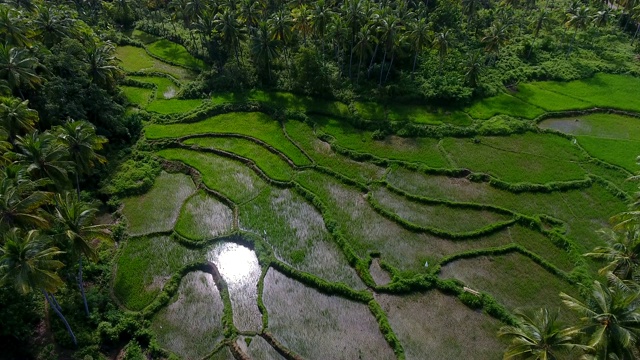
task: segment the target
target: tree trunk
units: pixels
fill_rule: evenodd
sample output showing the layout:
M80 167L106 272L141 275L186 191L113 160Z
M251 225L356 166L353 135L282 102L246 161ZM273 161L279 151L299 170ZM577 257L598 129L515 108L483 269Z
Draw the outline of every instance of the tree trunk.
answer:
M75 173L76 181L76 187L78 199L80 198L80 194L79 179L79 172L77 168L76 171L76 175Z
M413 65L412 68L411 79L414 80L415 74L415 70L417 62L418 51L416 51L414 55Z
M364 50L363 48L360 54L358 66L357 72L358 70L356 82L358 85L359 81L359 78L361 66L363 58Z
M390 72L392 68L394 60L395 54L394 50L393 52L392 50L392 55L389 67L386 74L384 82L386 83L390 74Z
M79 259L79 270L77 279L79 288L82 296L85 310L87 317L91 316L90 315L83 284L82 262L82 256L80 256Z
M371 59L367 72L367 78L371 77L370 76L370 73L372 69L373 63L377 54L378 49L379 45L379 43L376 43L376 48L375 46L374 52Z
M383 53L383 58L380 71L379 82L379 86L383 85L382 84L382 77L385 63L386 59L386 57L387 51L385 46L384 55Z
M637 28L634 34L634 36L631 43L633 44L637 38L637 36L640 31L640 23L638 23Z
M349 63L349 78L351 81L352 77L352 66L353 50L353 46L351 46L350 56Z
M75 336L71 328L66 319L60 311L57 306L56 307L57 303L56 301L56 305L53 305L51 300L49 296L45 290L43 288L42 292L45 297L45 298L52 308L63 322L65 326L73 341L74 345L77 345L77 341ZM53 298L53 295L50 296Z
M577 27L574 33L574 37L573 35L572 40L570 46L566 55L567 58L569 55L572 51L573 46L577 35L578 29Z

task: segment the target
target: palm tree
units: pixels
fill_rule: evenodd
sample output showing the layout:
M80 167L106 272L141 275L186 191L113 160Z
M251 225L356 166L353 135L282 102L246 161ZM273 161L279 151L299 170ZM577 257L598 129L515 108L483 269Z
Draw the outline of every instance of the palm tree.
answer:
M16 227L3 234L3 245L0 249L0 284L7 284L12 283L17 290L24 294L28 293L34 290L40 290L51 307L63 322L74 343L77 344L75 336L52 294L64 283L56 273L64 264L54 258L63 253L58 248L50 246L50 239L38 230L31 230L25 234Z
M324 57L325 39L325 35L330 22L331 21L333 12L329 6L325 2L325 0L320 0L315 3L315 6L312 12L311 21L311 25L313 29L316 39L320 39L321 43L321 51Z
M77 196L72 192L66 192L63 194L56 194L54 199L55 203L54 215L57 228L61 230L61 236L66 243L63 248L68 249L73 258L77 258L79 268L77 277L78 285L82 295L86 316L90 315L84 290L82 270L82 260L84 255L92 261L98 260L98 255L92 243L95 240L102 240L111 241L110 233L105 225L94 225L97 209L79 200Z
M599 281L594 281L591 297L586 303L576 299L564 293L560 293L563 303L576 312L581 316L580 330L587 335L587 346L593 349L599 359L609 359L613 354L622 359L634 359L633 351L640 331L639 293L634 291L630 293L625 291L604 286Z
M382 84L382 75L384 68L387 53L391 53L391 62L387 73L387 77L391 69L395 55L396 46L400 41L404 27L402 24L401 19L392 14L388 13L387 16L380 18L377 30L379 35L379 39L383 46L384 53L383 55L379 83L380 87Z
M27 166L27 173L34 179L39 179L48 178L52 180L57 188L61 188L68 183L68 171L72 169L74 164L66 159L70 158L68 150L64 145L59 143L51 133L47 132L40 134L37 130L31 133L22 137L18 136L16 142L17 151L14 155L18 163Z
M350 55L349 62L349 78L352 79L352 67L354 48L356 40L356 36L362 24L365 20L365 5L363 0L348 0L343 3L341 8L342 16L349 31L350 43L350 47L349 51Z
M8 135L8 141L13 142L16 136L21 133L33 131L38 120L38 112L28 107L28 100L22 101L16 98L10 97L12 98L4 98L0 99L0 127L4 128Z
M501 22L495 22L488 28L484 36L481 41L485 44L485 51L490 54L493 54L495 60L499 55L500 47L507 41L508 35L508 27Z
M6 80L9 87L12 91L17 91L24 100L21 89L22 85L32 88L41 82L42 78L35 73L35 68L40 65L36 57L31 56L27 49L0 44L0 79Z
M355 51L359 52L358 72L356 78L356 83L360 83L359 82L360 71L365 53L370 52L371 48L371 44L374 40L373 32L374 28L366 25L362 27L357 35L357 41L355 45Z
M466 65L465 80L466 84L471 87L475 89L478 85L479 79L482 73L483 69L483 62L481 58L481 54L480 50L475 52L471 53Z
M541 11L538 17L534 27L534 38L531 44L528 54L527 53L527 58L529 58L534 47L536 41L540 32L548 21L548 14L546 10L545 8L545 10Z
M242 26L241 22L236 17L235 11L226 8L223 12L215 15L214 20L215 27L214 30L222 38L222 43L226 45L228 53L232 49L235 54L236 62L240 65L239 56L239 50L240 42L246 39L246 31Z
M557 312L551 313L545 307L530 314L523 312L516 311L518 322L517 326L503 326L499 331L497 335L511 339L511 343L506 350L504 355L504 359L524 359L549 360L562 359L565 354L576 348L587 348L574 342L578 330L574 328L566 328L561 326L557 320Z
M289 13L284 10L284 8L282 8L273 13L267 21L267 25L271 36L271 40L275 40L282 46L286 64L290 70L291 68L289 58L288 45L292 38L292 20Z
M65 11L53 6L44 6L38 11L38 15L33 21L32 25L40 41L48 48L50 48L64 38L69 37L75 34L75 22L71 16Z
M112 90L116 88L117 79L122 76L122 72L117 65L118 60L115 55L115 46L110 42L108 41L99 45L93 44L87 48L86 53L85 62L89 65L88 73L94 83L107 90Z
M269 28L266 22L261 22L258 26L256 33L251 40L251 52L256 63L262 66L266 67L266 69L269 79L271 79L271 68L270 68L272 60L277 56L278 42L277 40L273 40L269 32Z
M91 123L84 121L69 121L56 128L57 137L62 144L68 149L69 155L74 164L75 170L77 192L79 196L79 176L89 174L92 167L98 163L102 164L106 163L106 158L96 152L101 150L108 140L104 137L96 134L95 128Z
M640 233L638 229L617 232L607 229L599 230L607 244L606 246L596 247L592 252L585 254L585 256L607 261L607 265L600 269L600 274L605 274L608 272L612 272L622 280L630 280L635 278L639 275L640 265Z
M442 73L443 65L445 59L448 53L450 45L450 30L444 29L442 32L436 33L432 41L432 47L436 49L438 53L440 61L440 73Z
M258 25L261 15L260 6L259 2L252 0L242 0L240 6L240 19L244 22L244 26L249 29L249 34L253 35Z
M412 71L411 75L413 79L417 62L418 54L421 53L425 45L431 41L429 26L426 18L419 18L410 23L408 38L414 53L414 57L413 62Z
M0 6L0 34L2 34L4 42L19 47L26 47L29 45L30 41L28 37L29 32L24 19L19 16L19 12L4 5Z
M589 23L590 13L590 8L583 6L578 7L573 14L568 14L568 20L564 25L568 27L572 27L575 29L573 37L569 48L566 57L571 53L577 34L578 30L585 30Z
M303 44L307 44L307 37L312 33L311 20L311 11L308 6L305 4L295 8L291 12L291 16L293 23L293 29L302 35L303 39Z
M4 167L0 173L0 230L5 231L10 228L18 226L25 227L33 227L46 228L49 224L42 211L42 207L50 202L51 197L51 193L38 190L50 182L47 179L32 181L26 173L26 167L15 164Z

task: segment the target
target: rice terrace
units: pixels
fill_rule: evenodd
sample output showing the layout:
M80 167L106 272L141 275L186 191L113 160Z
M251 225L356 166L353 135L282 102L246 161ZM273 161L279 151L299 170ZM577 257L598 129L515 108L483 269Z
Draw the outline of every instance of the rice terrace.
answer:
M459 360L640 360L640 0L232 0L0 0L0 360Z
M392 359L499 359L507 343L495 335L501 326L511 321L514 309L561 308L560 291L577 296L580 282L595 273L599 265L581 255L603 242L595 231L607 225L609 217L624 210L637 185L627 180L638 168L634 160L640 153L640 78L624 75L596 74L593 78L565 83L539 82L520 84L518 90L474 103L465 109L432 111L425 107L380 106L373 103L347 104L284 93L254 92L215 94L205 100L180 100L160 95L179 88L189 74L131 46L117 48L124 69L135 72L125 90L130 101L153 114L144 127L144 145L163 167L147 194L123 199L122 213L126 219L130 236L118 254L113 290L121 305L150 319L160 345L179 357L193 359ZM390 120L388 128L375 128L379 120ZM419 133L418 137L397 136L403 132ZM561 318L571 319L575 315L563 311ZM181 55L184 64L197 64Z

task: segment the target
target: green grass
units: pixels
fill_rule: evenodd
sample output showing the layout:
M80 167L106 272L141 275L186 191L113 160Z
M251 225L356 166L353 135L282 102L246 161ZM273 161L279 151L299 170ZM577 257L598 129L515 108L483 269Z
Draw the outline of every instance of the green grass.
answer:
M501 359L506 345L495 335L502 324L498 321L478 311L472 310L453 297L445 295L434 289L423 294L413 294L398 296L383 294L376 295L376 299L387 315L389 323L402 345L407 359Z
M528 119L532 119L546 112L540 108L525 102L515 97L505 93L475 102L474 104L466 108L465 111L472 117L476 119L488 119L496 115L504 114Z
M636 160L640 153L640 141L610 139L587 136L576 136L578 142L589 154L606 162L620 166L631 172L636 172L640 170Z
M130 35L130 37L143 43L144 44L148 44L153 42L158 41L159 38L153 35L137 29L134 29Z
M127 219L129 225L128 230L131 235L140 235L154 232L167 231L171 230L179 214L182 204L188 196L195 191L195 186L191 178L186 175L161 173L156 179L154 185L150 191L142 195L123 199L123 207L121 211Z
M629 176L628 172L621 169L615 170L610 169L598 164L590 162L586 162L581 164L584 170L590 173L601 177L611 182L622 190L626 192L630 195L633 194L639 190L638 186L638 182L628 181Z
M463 126L471 125L471 119L463 111L448 111L444 109L437 109L435 111L423 106L404 104L394 104L384 105L373 102L354 102L355 107L361 117L368 120L381 121L389 120L392 121L407 121L424 124L437 125L444 123L448 123Z
M374 190L370 193L375 201L388 210L396 214L406 220L415 224L426 227L433 227L455 233L458 232L467 232L479 229L497 222L504 222L510 220L511 217L488 211L467 210L453 208L442 205L430 206L410 201L389 191L382 187Z
M236 203L242 203L255 197L268 185L252 171L240 163L223 157L212 154L207 154L185 149L166 149L158 152L157 155L169 160L180 161L198 170L202 175L202 179L205 185L211 189L218 191Z
M185 202L181 210L180 215L175 226L175 231L185 237L194 240L200 240L209 239L220 236L231 231L233 223L233 214L232 210L202 190L201 189Z
M116 57L121 60L120 66L126 71L131 72L141 71L158 72L166 73L173 76L180 80L191 80L195 79L195 75L189 70L176 66L171 65L151 57L144 49L133 46L118 46L116 49Z
M117 58L121 60L120 64L125 71L138 71L151 68L154 66L154 59L147 54L144 49L132 46L118 46L116 49L116 54Z
M435 168L441 168L448 167L448 164L436 147L439 140L427 138L404 138L396 136L388 136L383 140L373 140L371 132L358 130L347 124L334 119L324 118L317 118L318 124L321 131L334 137L337 144L346 148L360 152L367 153L383 158L413 162L419 162Z
M155 100L148 106L146 110L151 112L155 112L161 114L167 114L184 113L189 112L201 105L203 101L199 99L190 99L186 100L182 99L163 99L159 100Z
M447 138L442 141L442 145L458 167L467 168L475 172L482 172L490 174L504 181L513 183L528 182L542 184L555 181L580 180L585 178L585 172L577 162L581 159L579 149L568 140L558 136L528 133L523 135L513 135L506 137L486 137L480 138L480 143L476 143L469 139L461 139Z
M640 119L631 117L614 114L590 114L588 115L583 115L566 118L550 119L542 121L539 125L542 128L548 128L572 135L583 135L595 137L625 140L635 140L640 139Z
M474 183L464 179L459 179L413 173L401 168L393 168L387 176L388 181L395 186L414 194L437 199L495 205L528 215L547 214L567 222L567 235L572 239L578 247L580 252L590 251L596 246L602 245L602 241L595 232L599 229L608 226L608 219L614 214L624 211L627 207L625 203L615 197L605 189L597 184L587 189L548 193L524 193L516 194L496 189L485 183Z
M183 46L165 39L160 40L147 45L147 49L153 54L164 60L177 64L192 68L197 68L199 69L204 68L204 64L201 60L197 59L190 54L188 52Z
M213 350L219 341L223 339L222 315L224 306L219 292L210 274L197 271L188 274L183 278L177 293L169 304L153 318L151 327L157 336L158 343L164 348L168 349L186 359L197 359L202 358Z
M135 104L142 108L147 107L149 100L152 95L153 91L152 89L143 88L128 86L120 86L125 95L127 99L130 103Z
M569 311L561 304L559 293L564 292L577 297L577 291L571 285L551 274L528 258L519 254L510 254L506 255L459 260L442 267L441 278L456 278L475 290L486 292L494 296L496 300L511 310L516 309L536 309L542 307L546 307L553 310L561 308L563 314L569 315Z
M543 89L536 86L536 83L531 83L527 84L522 84L518 85L518 91L512 94L519 99L533 105L548 111L562 111L567 110L592 108L594 104L579 99Z
M395 359L394 353L383 337L378 324L366 304L358 303L336 296L328 296L291 279L270 268L265 278L263 300L269 315L269 329L279 341L305 359Z
M297 121L286 121L285 127L288 134L293 140L297 144L319 165L330 168L334 171L354 180L365 183L381 178L384 172L384 168L365 162L357 162L334 152L331 148L329 144L320 140L314 135L313 130L308 124Z
M259 168L264 171L266 175L275 180L286 181L290 181L295 172L288 163L279 156L269 151L263 147L249 140L236 138L224 138L209 137L205 138L199 138L187 139L184 143L188 145L195 145L206 148L218 149L236 154L254 161Z
M321 214L294 191L288 189L282 190L273 188L269 188L252 201L241 206L239 211L241 227L264 236L265 240L270 244L278 258L298 269L315 275L332 282L344 282L350 286L360 288L362 284L354 270L349 265L327 231Z
M185 265L199 260L204 257L196 251L188 249L180 245L167 236L134 238L127 241L118 258L116 264L117 268L113 288L116 296L124 306L131 310L138 311L149 305L160 292L167 280L178 270Z
M216 133L232 133L251 136L261 140L282 152L288 157L297 165L309 165L310 161L298 148L285 137L280 124L268 116L262 113L253 112L251 113L229 113L216 116L195 123L163 125L151 124L145 128L145 134L148 139L174 138L197 134Z
M177 91L178 89L177 87L170 79L162 77L156 77L134 76L129 76L129 78L142 82L154 84L158 87L157 88L156 99L164 99L173 97L174 95L167 94L172 91L170 90Z
M640 78L627 75L617 75L600 73L595 75L591 78L568 82L541 82L533 83L539 88L561 94L590 103L597 107L602 107L615 108L640 112L640 102L637 101L637 89L640 88Z

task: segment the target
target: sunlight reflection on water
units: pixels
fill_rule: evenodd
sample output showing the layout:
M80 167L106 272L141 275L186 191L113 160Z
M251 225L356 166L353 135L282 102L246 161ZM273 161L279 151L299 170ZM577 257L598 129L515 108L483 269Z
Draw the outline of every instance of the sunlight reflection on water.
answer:
M233 243L220 243L211 250L208 255L208 260L216 264L221 274L230 287L235 287L252 282L255 275L260 273L260 267L254 253L246 247Z

